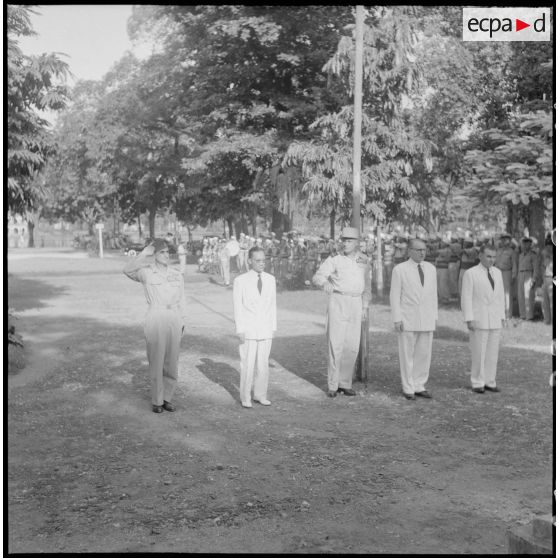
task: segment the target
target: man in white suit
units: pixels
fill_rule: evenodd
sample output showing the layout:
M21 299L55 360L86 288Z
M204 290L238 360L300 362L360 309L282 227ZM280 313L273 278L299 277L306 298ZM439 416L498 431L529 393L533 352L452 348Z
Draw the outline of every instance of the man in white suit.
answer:
M265 260L265 253L263 248L255 246L248 251L248 259L249 271L236 277L233 284L233 296L236 331L240 341L239 351L241 362L240 395L241 405L246 408L252 408L251 395L253 385L254 387L254 400L263 405L271 405L267 397L269 370L268 363L273 334L276 330L276 282L274 276L264 272Z
M415 238L409 241L409 259L395 266L392 272L390 292L390 303L394 328L398 335L400 369L403 393L406 399L413 400L417 397L431 398L431 394L426 390L425 385L428 379L431 360L432 341L438 315L437 278L435 265L424 261L426 253L426 245L422 240Z
M472 390L477 393L483 393L487 391L496 392L500 391L496 384L496 374L501 328L506 325L506 314L505 291L502 273L494 264L496 257L496 252L491 246L483 245L479 252L480 263L466 271L463 278L461 301L461 307L469 333L472 362L471 367L471 378Z

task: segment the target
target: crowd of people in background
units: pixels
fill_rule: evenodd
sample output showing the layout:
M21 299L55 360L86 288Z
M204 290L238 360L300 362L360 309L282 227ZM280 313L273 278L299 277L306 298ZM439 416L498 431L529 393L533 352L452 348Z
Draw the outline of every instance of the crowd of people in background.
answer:
M553 305L554 249L550 233L546 235L544 245L540 245L535 238L524 237L520 239L512 238L508 233L476 238L472 235L415 235L425 242L427 250L425 261L432 263L436 269L438 288L438 299L441 304L450 304L458 301L461 295L464 272L479 263L479 251L481 246L488 245L496 249L496 267L502 272L506 296L506 316L529 320L534 320L535 298L538 288L544 322L551 325L553 319ZM241 233L238 239L234 236L227 237L207 236L196 246L187 247L195 253L199 272L208 273L218 277L225 286L230 286L232 273L242 273L248 271L247 253L254 245L263 248L265 255L265 271L275 276L279 289L296 289L313 288L311 280L318 267L328 256L340 253L342 248L339 240L325 237L305 237L297 231L290 231L278 239L273 231L269 235L254 237ZM409 234L382 234L380 245L381 264L379 264L377 239L372 232L360 240L360 251L369 256L372 266L371 283L374 289L381 285L386 293L389 289L393 267L409 258L408 249Z

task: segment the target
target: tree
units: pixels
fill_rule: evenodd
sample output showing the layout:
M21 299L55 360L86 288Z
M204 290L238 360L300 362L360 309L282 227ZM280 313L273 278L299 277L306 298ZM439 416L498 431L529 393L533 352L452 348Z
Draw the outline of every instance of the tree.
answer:
M369 9L365 20L362 144L362 211L381 221L391 219L398 215L403 201L411 196L416 190L410 180L415 161L422 160L426 167L430 166L430 142L409 133L408 116L403 106L404 96L412 94L419 82L421 71L411 54L415 38L411 27L412 9L399 7L393 9L383 8ZM319 199L347 220L351 206L352 174L352 130L353 108L347 103L352 93L354 62L354 43L351 37L345 36L340 39L337 51L324 67L332 79L344 86L346 104L340 110L320 116L311 126L315 136L309 140L292 142L284 161L289 164L300 164L305 178L304 190L310 200Z
M222 207L223 187L235 182L235 166L222 161L238 160L250 171L243 182L244 196L229 196L229 211L246 220L255 208L260 215L269 210L266 193L272 184L269 171L280 161L286 147L293 137L303 137L314 119L327 107L339 106L334 92L328 88L327 77L320 69L333 52L343 26L351 20L350 8L332 6L328 11L319 6L202 6L152 6L135 9L130 27L134 36L155 28L160 45L159 56L169 70L164 77L164 89L168 94L167 102L175 108L174 116L189 124L189 132L195 140L197 148L187 159L186 168L195 176L197 166L213 177L219 177L220 185L205 185L204 197L214 199L214 207ZM278 228L285 228L287 218L272 219ZM261 157L262 150L275 157ZM209 170L213 164L219 168Z
M18 37L34 35L29 16L35 13L29 6L7 4L7 61L8 69L7 92L8 139L7 162L8 171L7 192L8 210L25 215L33 210L44 193L40 187L40 182L34 179L54 151L48 121L39 115L39 111L49 110L56 111L63 109L67 101L68 90L61 82L68 73L68 65L53 54L43 54L39 56L29 56L24 54L18 46ZM33 237L30 233L30 245L33 245Z

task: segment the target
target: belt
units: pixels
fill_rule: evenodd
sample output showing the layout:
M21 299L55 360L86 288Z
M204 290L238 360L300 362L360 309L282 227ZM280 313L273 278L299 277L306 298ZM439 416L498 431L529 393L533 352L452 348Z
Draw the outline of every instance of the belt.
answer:
M531 272L534 270L532 269L522 269L518 271L522 272Z
M347 296L356 297L361 297L362 295L362 293L358 294L345 292L335 289L334 288L333 293L335 293Z

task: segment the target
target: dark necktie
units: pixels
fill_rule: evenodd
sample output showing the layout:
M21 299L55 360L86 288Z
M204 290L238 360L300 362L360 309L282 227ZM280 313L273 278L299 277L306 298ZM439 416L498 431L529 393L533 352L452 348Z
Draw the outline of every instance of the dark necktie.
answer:
M417 266L421 283L422 286L424 286L424 274L420 264L417 265Z
M260 294L261 294L262 290L262 282L261 275L262 274L258 273L258 278L257 287Z
M489 269L487 269L488 278L492 287L493 291L494 289L494 281L490 273Z

